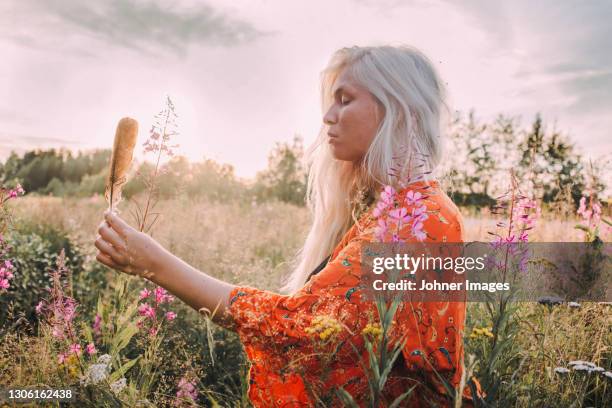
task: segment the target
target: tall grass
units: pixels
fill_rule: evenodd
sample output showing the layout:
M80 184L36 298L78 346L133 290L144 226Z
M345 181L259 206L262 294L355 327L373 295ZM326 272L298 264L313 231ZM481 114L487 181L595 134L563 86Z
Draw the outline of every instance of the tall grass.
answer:
M43 332L6 334L0 346L0 384L4 386L48 385L55 386L70 384L80 387L80 379L103 353L111 356L110 375L105 382L84 388L82 403L86 406L115 406L135 404L154 406L177 404L190 405L190 384L197 390L196 404L203 406L248 406L245 377L247 365L236 336L207 323L195 312L180 304L171 305L179 317L164 327L157 338L153 339L137 327L139 298L144 283L110 272L106 276L110 283L105 291L93 286L84 296L94 297L99 306L94 310L79 310L77 330L85 345L90 338L98 350L96 358L86 359L83 367L75 370L68 364L57 364L58 348ZM491 397L486 403L493 406L604 406L611 400L612 380L598 373L572 370L565 374L554 371L559 367L568 367L572 360L584 360L610 371L612 367L612 311L608 305L583 303L580 307L559 306L552 307L531 303L514 304L512 323L505 329L503 347L495 349L486 329L494 327L494 322L485 304L469 303L465 338L466 360L474 359L474 373ZM153 236L176 255L209 274L234 283L275 290L281 286L281 276L290 270L289 261L304 240L310 220L306 209L282 203L247 204L239 202L224 204L179 198L159 202L156 208L162 215L152 232ZM88 251L88 262L94 262L93 240L105 206L104 198L79 199L26 196L13 204L15 223L45 224L64 231ZM574 227L578 219L559 220L557 214L544 212L537 228L531 235L532 240L541 242L582 241L585 235ZM496 220L470 215L464 219L468 241L485 241ZM386 364L394 359L391 353L383 364L377 359L378 374L372 373L380 386ZM126 386L116 395L109 384L126 377ZM101 336L97 338L92 329L97 315L101 317ZM80 302L91 303L88 299L75 299ZM380 309L383 317L388 311Z

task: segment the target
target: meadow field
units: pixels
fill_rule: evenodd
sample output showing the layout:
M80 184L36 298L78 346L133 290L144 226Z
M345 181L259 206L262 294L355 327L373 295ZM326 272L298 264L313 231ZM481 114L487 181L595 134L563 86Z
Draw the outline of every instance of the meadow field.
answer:
M77 406L248 406L246 372L249 367L236 334L220 328L179 301L155 289L151 284L110 270L96 262L94 242L106 203L101 195L80 199L26 195L9 203L12 225L7 241L11 244L15 270L10 289L0 296L0 386L7 388L43 386L57 388L69 386L76 392ZM551 306L535 303L512 304L500 325L495 327L487 303L469 303L465 338L467 367L479 380L486 392L485 406L514 407L605 407L612 402L612 307L603 303ZM177 256L208 274L238 284L277 290L293 256L305 238L310 218L306 208L279 202L218 202L182 197L160 202L155 211L162 213L151 234ZM584 242L584 231L574 228L579 219L545 211L530 235L530 242ZM497 220L489 213L464 210L464 221L468 241L489 241ZM122 217L133 223L128 201L120 204ZM155 306L143 314L144 302ZM63 247L65 258L59 255Z

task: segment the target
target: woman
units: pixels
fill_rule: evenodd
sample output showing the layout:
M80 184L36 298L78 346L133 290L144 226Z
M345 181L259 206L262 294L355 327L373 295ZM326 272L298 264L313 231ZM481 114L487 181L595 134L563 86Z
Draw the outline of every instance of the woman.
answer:
M307 154L309 161L308 204L314 215L314 222L299 256L299 262L283 290L289 294L278 294L250 287L238 287L205 274L171 254L150 237L133 229L115 214L106 213L95 244L99 251L97 261L120 271L145 277L168 290L198 311L213 311L213 321L238 333L251 363L249 397L256 407L341 406L336 390L342 387L361 405L368 397L368 381L359 360L368 361L364 338L376 333L376 307L362 297L359 288L362 243L379 241L463 242L461 214L435 181L426 177L438 164L441 154L441 119L444 106L443 86L429 60L413 47L344 47L337 51L322 74L323 125L317 141ZM413 386L414 390L401 406L450 405L447 385L457 387L462 375L462 335L465 318L465 303L432 302L424 303L403 302L397 310L391 338L407 335L407 342L386 384L381 406L388 406L394 399ZM382 214L392 191L398 191L394 201L400 206ZM404 223L394 234L386 229L399 215ZM385 187L383 205L372 206L372 198ZM409 181L416 173L422 174L420 181Z

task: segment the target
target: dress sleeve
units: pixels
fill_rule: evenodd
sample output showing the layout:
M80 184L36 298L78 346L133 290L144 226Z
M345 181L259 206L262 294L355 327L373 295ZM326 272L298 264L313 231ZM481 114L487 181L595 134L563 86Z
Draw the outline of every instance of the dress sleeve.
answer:
M306 341L310 334L308 330L318 321L312 322L318 316L325 316L338 320L343 318L342 314L343 306L350 301L350 293L360 281L361 239L357 236L350 240L334 259L329 261L323 270L311 278L305 286L293 295L283 295L247 286L236 287L230 292L228 314L232 318L228 328L237 332L243 344L271 346L287 346Z

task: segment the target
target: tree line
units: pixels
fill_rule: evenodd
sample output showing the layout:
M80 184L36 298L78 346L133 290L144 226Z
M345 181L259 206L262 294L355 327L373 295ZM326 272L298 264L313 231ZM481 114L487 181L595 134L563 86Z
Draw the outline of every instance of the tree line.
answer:
M549 129L538 114L528 128L523 128L517 119L501 115L488 123L478 121L473 111L466 115L458 114L452 119L447 135L446 158L440 167L438 175L450 196L460 206L488 207L507 188L509 169L513 169L525 191L529 191L544 203L552 205L563 203L576 207L582 195L588 190L592 194L602 194L608 187L604 177L609 163L602 160L591 162L585 160L565 134L554 129ZM161 199L181 194L191 197L203 196L216 200L278 200L304 206L307 177L302 161L304 153L302 138L296 135L291 142L278 142L269 154L267 168L257 173L254 180L241 180L235 175L233 166L208 159L193 163L180 156L174 157L161 168L157 184L157 193ZM110 149L73 153L67 149L31 150L22 156L12 153L4 163L0 163L0 179L3 185L21 183L27 192L60 196L89 196L103 193L111 153ZM127 197L145 191L146 185L142 176L152 171L152 164L146 161L134 164L134 174L123 190Z

